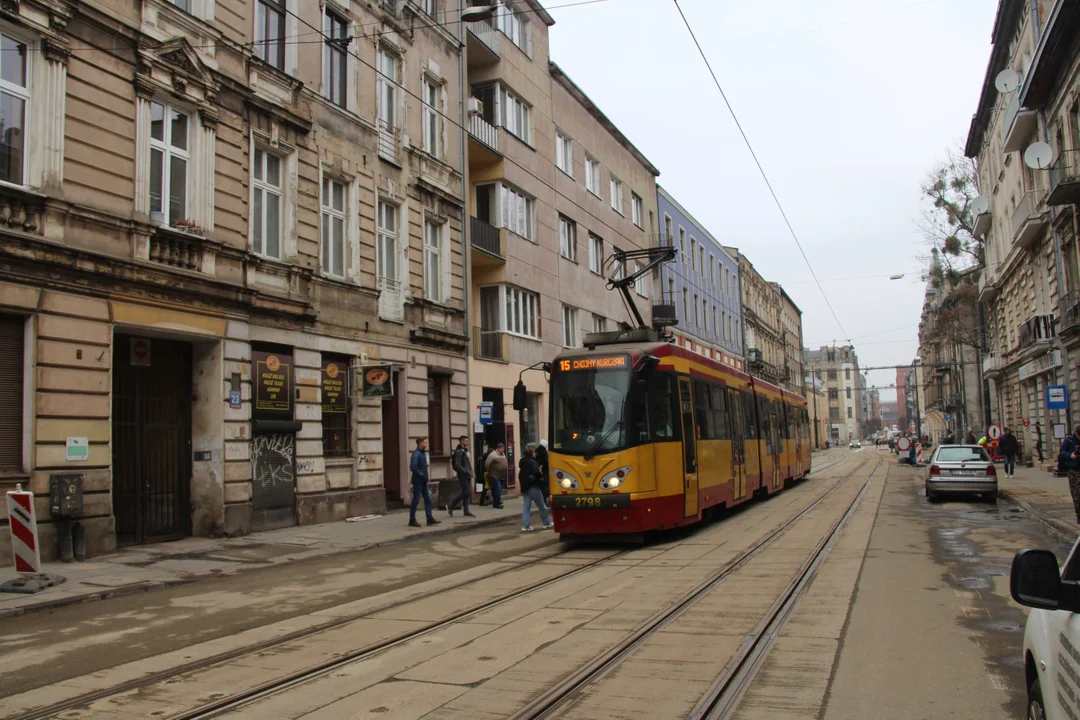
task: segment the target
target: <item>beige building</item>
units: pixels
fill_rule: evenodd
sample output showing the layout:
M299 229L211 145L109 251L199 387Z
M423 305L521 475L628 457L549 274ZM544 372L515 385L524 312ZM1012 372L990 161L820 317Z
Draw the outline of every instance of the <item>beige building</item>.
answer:
M741 285L743 325L745 337L746 367L750 374L774 384L784 383L787 379L784 343L785 339L784 325L782 319L783 305L778 287L766 280L758 273L749 259L736 248L727 247L728 252L738 259ZM799 346L801 352L801 340Z
M186 535L231 534L378 511L409 494L407 453L421 436L430 436L433 477L446 477L452 438L468 428L466 357L463 156L460 25L435 25L453 15L453 3L263 0L99 0L91 4L36 0L5 4L0 29L5 44L3 117L0 336L0 483L24 482L36 492L45 556L56 553L47 503L51 475L76 473L82 480L89 552ZM371 395L386 383L394 381L390 397Z
M823 449L828 435L829 417L830 413L829 408L827 388L822 379L809 373L804 379L803 394L808 403L807 410L811 424L811 438L815 449Z
M803 349L802 312L783 288L778 283L771 283L780 296L781 308L782 348L784 353L782 386L794 393L802 394L804 377L802 353Z
M483 403L491 403L493 424L484 427L484 445L506 442L514 449L547 438L547 377L538 370L525 372L533 364L551 360L566 348L580 347L586 333L614 329L631 322L618 293L606 289L607 278L624 271L611 264L612 251L648 247L656 232L656 169L631 143L572 80L548 58L548 33L553 21L537 2L498 3L493 21L467 24L467 81L470 87L468 159L471 244L469 282L471 297L472 351L469 363L469 405L472 412ZM643 278L636 286L636 302L647 322L651 319L652 291L650 278ZM512 409L513 389L520 376L529 390L527 409L519 414Z
M803 357L806 376L822 382L827 397L828 407L822 429L825 438L835 443L846 443L852 439L861 437L862 421L858 358L852 346L823 346L816 350L803 350Z
M966 155L977 159L980 190L990 207L975 218L975 228L985 241L985 263L979 283L979 299L985 311L987 355L983 361L983 376L989 384L989 420L1018 427L1018 436L1027 456L1034 446L1034 424L1040 421L1045 429L1067 421L1064 413L1046 408L1047 386L1065 384L1071 366L1058 334L1070 323L1058 312L1060 295L1073 300L1078 286L1075 222L1069 193L1060 191L1076 181L1075 163L1070 165L1078 144L1073 100L1053 101L1054 97L1075 99L1075 60L1071 71L1061 67L1063 50L1076 39L1062 40L1060 25L1049 52L1048 20L1074 11L1050 0L1003 0L999 3L992 41L993 45L979 105L967 139ZM1029 167L1022 156L1034 143L1049 141L1052 147L1052 170ZM1003 93L997 90L998 78L1011 70L1020 87ZM1077 402L1076 383L1073 378L1073 403ZM1046 62L1052 54L1057 54L1056 62Z

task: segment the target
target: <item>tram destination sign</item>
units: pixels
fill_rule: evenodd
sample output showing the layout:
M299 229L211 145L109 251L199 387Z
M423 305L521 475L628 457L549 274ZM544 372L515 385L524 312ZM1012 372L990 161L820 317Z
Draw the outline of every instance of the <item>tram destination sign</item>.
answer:
M628 355L612 355L578 358L574 358L559 360L557 364L558 371L563 372L623 369L630 366Z
M256 412L280 417L287 414L291 420L293 408L293 358L289 354L251 350L255 403L254 408Z

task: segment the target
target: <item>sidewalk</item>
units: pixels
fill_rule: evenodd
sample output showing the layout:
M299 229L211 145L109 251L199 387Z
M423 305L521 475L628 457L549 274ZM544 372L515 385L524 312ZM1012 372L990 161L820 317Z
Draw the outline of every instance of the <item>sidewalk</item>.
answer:
M1080 526L1077 522L1073 504L1066 477L1056 477L1053 473L1037 468L1016 467L1016 478L1005 478L1003 471L1003 465L997 464L999 495L1021 506L1029 513L1072 539L1080 537Z
M433 527L411 528L407 526L408 510L401 510L366 520L293 527L256 533L241 538L186 538L181 540L126 548L112 555L96 557L83 562L43 564L42 572L66 577L66 582L32 594L0 593L0 618L82 602L97 600L190 582L206 577L230 575L248 570L281 564L302 562L337 553L362 551L395 544L419 537L427 537L501 524L516 525L521 522L521 496L504 497L504 509L497 510L489 506L471 506L476 518L465 518L457 510L451 519L445 511L435 510L434 515L442 524ZM0 583L17 578L13 568L0 568ZM534 519L533 526L539 528L539 519Z

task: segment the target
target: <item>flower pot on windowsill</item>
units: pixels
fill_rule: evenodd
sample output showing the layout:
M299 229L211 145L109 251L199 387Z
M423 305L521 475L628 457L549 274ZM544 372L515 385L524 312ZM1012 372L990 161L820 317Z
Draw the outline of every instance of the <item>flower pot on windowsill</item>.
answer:
M207 234L206 230L202 228L192 221L181 219L174 222L170 225L170 229L186 233L203 239Z

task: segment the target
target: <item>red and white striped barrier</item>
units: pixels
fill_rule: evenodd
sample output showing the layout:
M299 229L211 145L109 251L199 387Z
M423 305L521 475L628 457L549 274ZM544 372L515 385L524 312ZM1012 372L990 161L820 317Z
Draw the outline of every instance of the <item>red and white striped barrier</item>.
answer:
M916 443L916 464L923 464L923 459L922 448L921 443Z
M14 555L16 572L26 574L36 574L41 572L40 550L38 540L33 494L22 490L20 485L16 485L16 491L7 491L7 506L11 538Z

